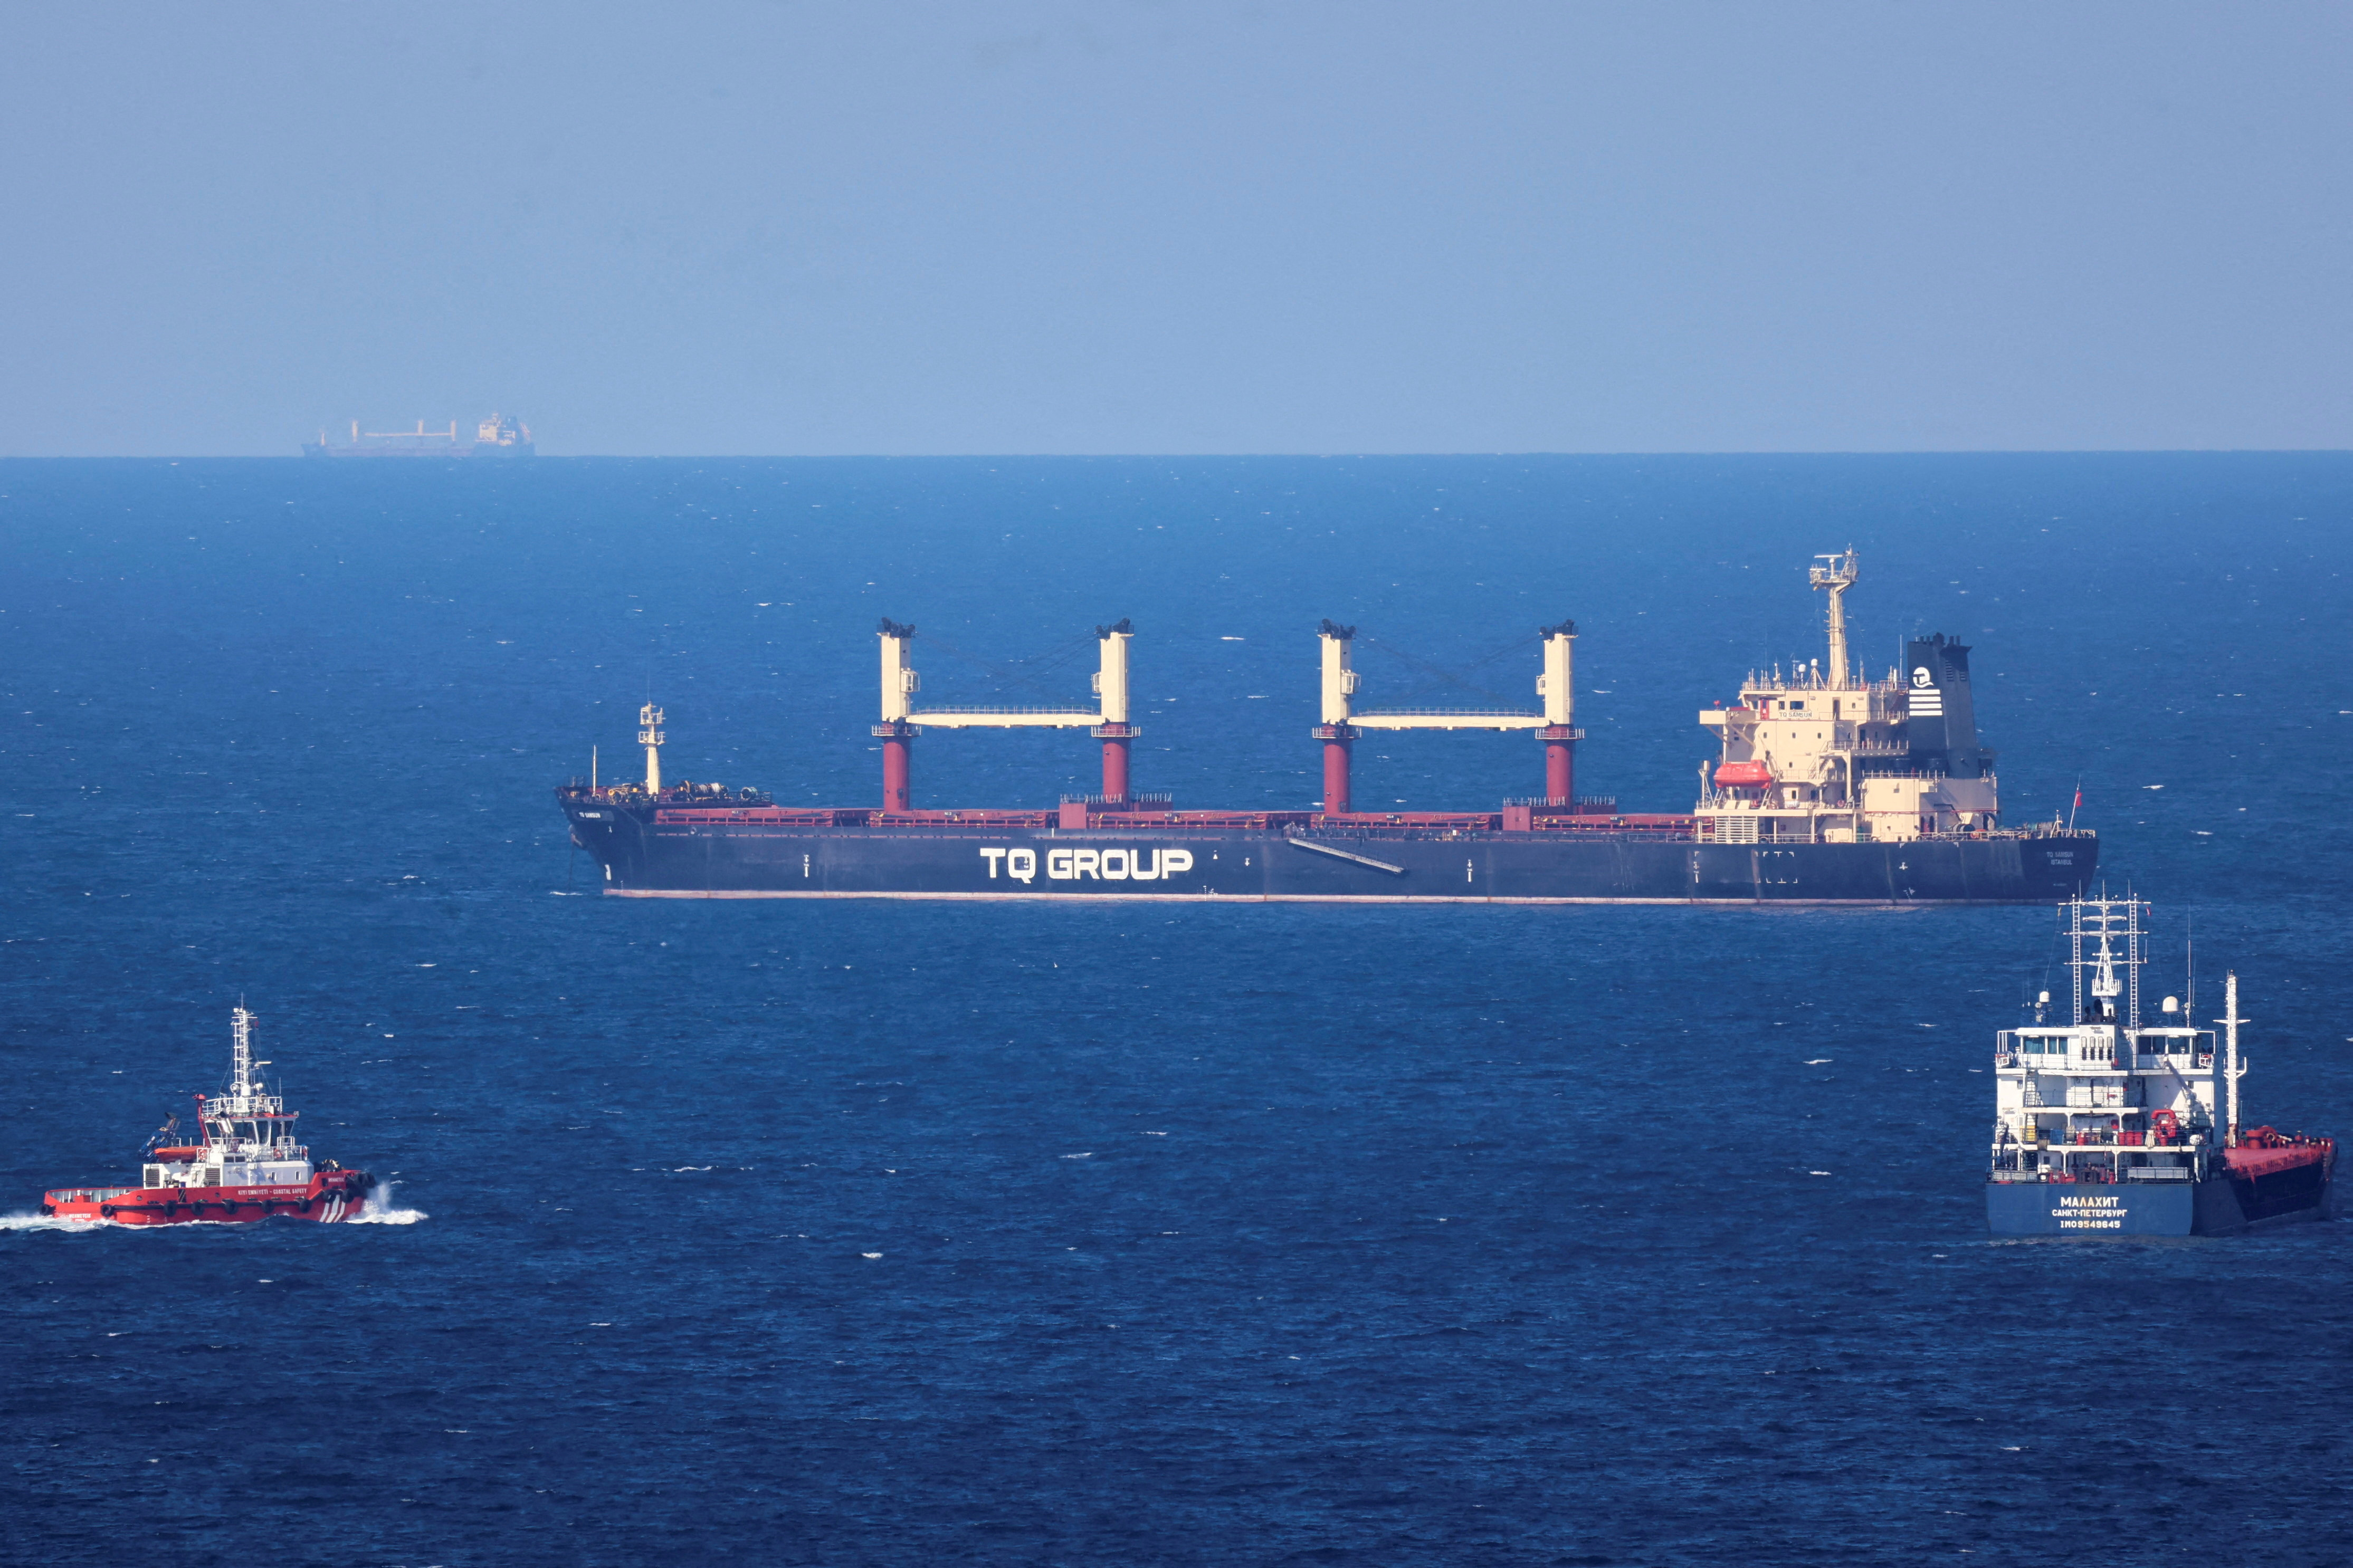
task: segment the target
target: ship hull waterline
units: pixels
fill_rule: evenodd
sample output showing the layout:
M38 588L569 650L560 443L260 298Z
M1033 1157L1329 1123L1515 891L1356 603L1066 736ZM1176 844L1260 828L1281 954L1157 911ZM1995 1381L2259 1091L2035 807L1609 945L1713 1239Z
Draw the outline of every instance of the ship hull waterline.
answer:
M1994 1236L2079 1237L2222 1236L2328 1218L2332 1184L2324 1176L2316 1190L2267 1203L2247 1192L2248 1184L2223 1175L2198 1182L2053 1183L2027 1182L1987 1184L1989 1226Z
M364 1194L342 1188L245 1186L241 1187L127 1189L100 1198L45 1203L44 1211L51 1216L135 1226L213 1223L254 1224L272 1217L327 1224L356 1220L364 1209Z
M618 897L1011 899L1015 898L1452 903L1955 904L2058 902L2079 892L2096 867L2097 839L2089 835L2000 836L1874 844L1714 844L1662 836L1474 832L1406 836L1311 822L1295 830L1188 831L1183 828L978 829L906 826L766 827L744 824L653 825L609 807L572 815L575 841L601 865L605 893Z

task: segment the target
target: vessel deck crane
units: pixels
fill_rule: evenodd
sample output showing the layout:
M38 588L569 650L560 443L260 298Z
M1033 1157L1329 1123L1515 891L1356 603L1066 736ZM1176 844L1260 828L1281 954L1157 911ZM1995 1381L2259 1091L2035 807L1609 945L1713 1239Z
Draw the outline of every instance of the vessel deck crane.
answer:
M1321 649L1321 721L1310 733L1324 743L1324 811L1328 815L1345 815L1351 811L1350 750L1365 730L1441 730L1534 731L1546 746L1546 805L1565 809L1573 806L1574 744L1584 733L1574 727L1573 644L1577 633L1573 620L1538 629L1543 644L1543 668L1535 688L1543 700L1543 711L1429 708L1352 712L1352 699L1361 683L1351 664L1351 647L1357 630L1325 618L1317 629Z
M1103 743L1103 795L1104 805L1116 808L1130 801L1130 747L1142 730L1130 721L1128 646L1134 633L1129 618L1096 629L1101 664L1092 684L1099 700L1095 709L1025 707L914 709L911 700L920 689L920 676L908 660L915 626L884 618L880 624L881 669L881 721L871 731L883 743L883 811L902 813L911 809L912 742L923 728L1085 729Z

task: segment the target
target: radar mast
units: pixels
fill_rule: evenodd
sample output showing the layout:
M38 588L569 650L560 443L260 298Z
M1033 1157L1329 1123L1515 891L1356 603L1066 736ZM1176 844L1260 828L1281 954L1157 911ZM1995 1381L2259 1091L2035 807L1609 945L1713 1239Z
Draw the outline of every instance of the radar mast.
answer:
M1842 554L1835 552L1820 555L1816 559L1828 564L1812 566L1809 576L1812 587L1828 591L1828 635L1831 688L1843 690L1852 684L1842 600L1846 591L1859 579L1859 559L1852 545Z

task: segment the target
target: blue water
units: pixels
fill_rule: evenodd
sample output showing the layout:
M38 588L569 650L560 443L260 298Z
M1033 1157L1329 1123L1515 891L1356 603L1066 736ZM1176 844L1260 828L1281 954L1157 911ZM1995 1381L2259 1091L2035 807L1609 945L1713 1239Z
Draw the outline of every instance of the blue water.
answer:
M1140 785L1198 805L1312 801L1314 622L1330 615L1426 663L1466 667L1565 615L1580 622L1580 791L1680 810L1707 747L1693 714L1754 665L1820 654L1808 556L1858 546L1857 649L1883 667L1903 634L1944 629L1978 646L1978 710L2013 820L2066 811L2079 780L2111 874L2158 900L2161 994L2194 918L2203 1015L2235 965L2251 1016L2250 1120L2353 1132L2348 619L2353 458L2209 456L2087 458L561 462L468 471L271 462L0 464L5 1212L59 1183L120 1180L163 1113L217 1083L240 994L318 1151L392 1178L393 1225L0 1231L0 1561L311 1564L1166 1563L2342 1563L2352 1557L2346 1394L2353 1260L2344 1223L2220 1242L1995 1244L1982 1233L1989 1037L2052 972L2050 912L633 902L597 900L547 792L590 762L620 772L648 690L669 709L669 771L809 802L872 803L873 621L914 620L926 701L1083 699L1095 623L1135 619ZM1359 800L1476 808L1538 786L1538 748L1523 736L1417 736L1359 747ZM918 804L1042 805L1091 781L1082 738L933 734L918 742ZM1364 643L1366 699L1404 697L1426 678ZM1516 703L1535 673L1525 647L1471 677ZM1082 639L1031 687L990 673Z

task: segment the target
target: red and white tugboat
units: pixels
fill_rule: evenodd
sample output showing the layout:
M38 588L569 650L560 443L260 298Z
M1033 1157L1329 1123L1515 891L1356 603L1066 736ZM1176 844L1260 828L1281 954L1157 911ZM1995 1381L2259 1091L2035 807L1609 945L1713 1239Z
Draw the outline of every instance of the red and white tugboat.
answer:
M254 1077L251 1052L252 1014L240 1005L233 1012L233 1068L230 1090L222 1096L197 1096L202 1143L149 1148L145 1154L140 1185L77 1187L48 1191L40 1205L43 1215L143 1226L207 1222L252 1223L275 1215L328 1223L358 1218L375 1180L364 1172L343 1169L331 1160L315 1167L293 1127L300 1113L287 1110L280 1097L266 1093Z

